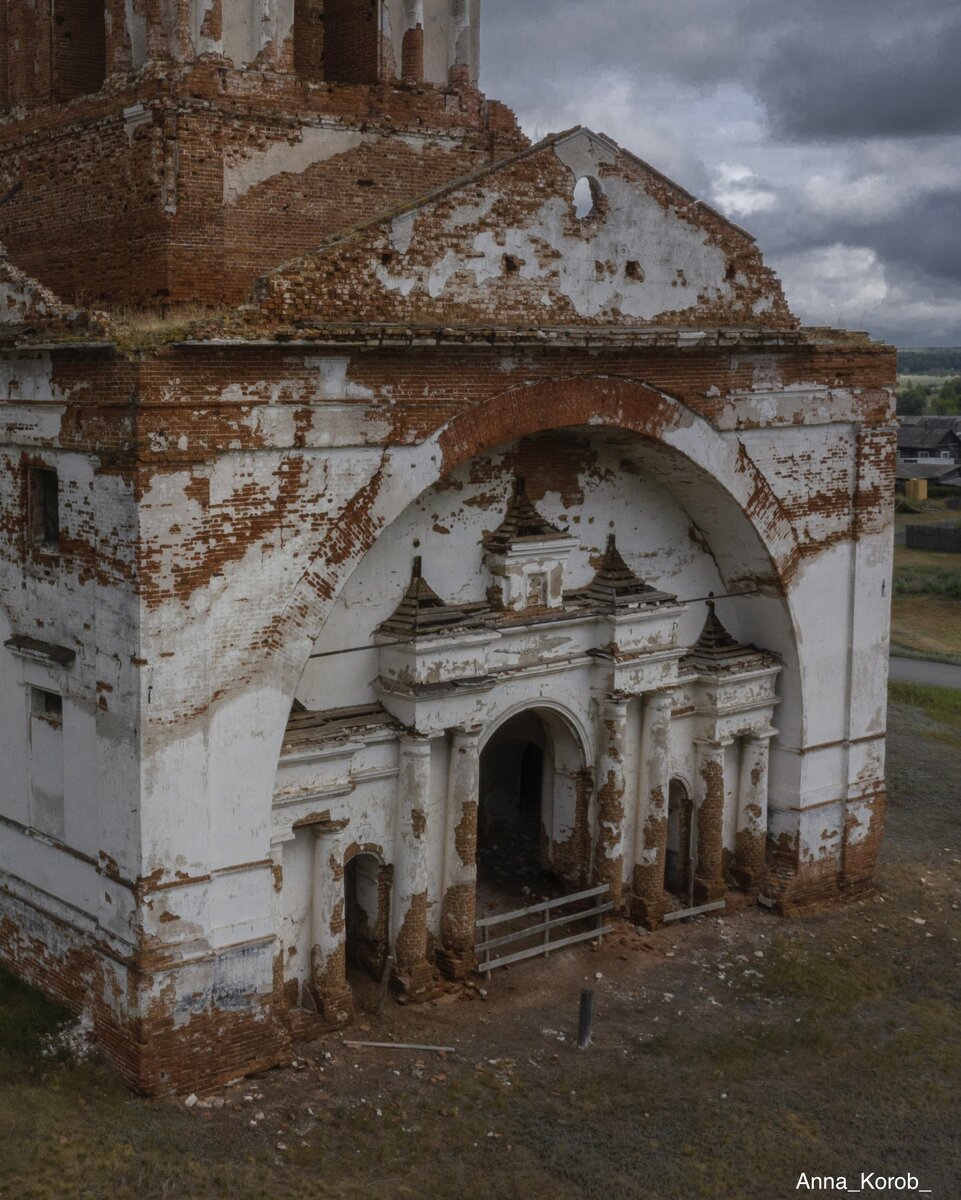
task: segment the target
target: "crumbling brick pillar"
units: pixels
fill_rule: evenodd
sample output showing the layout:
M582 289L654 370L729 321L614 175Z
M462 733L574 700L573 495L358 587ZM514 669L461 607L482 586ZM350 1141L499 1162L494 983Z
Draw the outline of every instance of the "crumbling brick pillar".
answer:
M456 86L470 85L474 76L473 34L471 21L469 0L450 0L449 49L449 81Z
M654 929L662 918L666 907L664 884L671 768L670 749L670 734L672 715L672 696L668 694L652 694L645 697L642 730L641 767L636 818L631 907L632 919Z
M601 702L598 725L597 792L597 835L594 876L597 884L608 883L610 887L609 898L618 910L623 905L624 859L624 831L626 780L624 766L628 704L625 699L613 697Z
M766 876L767 821L768 803L769 747L773 732L763 735L754 735L742 738L738 802L738 814L734 864L731 871L742 890L752 895L757 895Z
M313 828L315 839L312 890L312 924L311 989L319 1011L326 1021L347 1022L353 1013L353 996L346 979L346 939L343 824L320 824Z
M718 742L697 741L696 794L697 816L697 860L695 870L695 898L698 903L708 903L723 897L726 890L723 865L723 820L724 814L726 745Z
M403 15L403 28L401 52L401 79L418 82L424 79L424 70L425 45L423 0L404 0Z
M460 979L474 966L477 869L476 853L480 775L480 731L454 730L452 734L446 817L444 871L444 889L442 909L442 946L440 964L445 973Z
M431 743L428 738L408 734L401 737L398 788L399 805L395 857L393 912L395 968L397 983L408 996L415 999L426 998L434 989L434 971L428 960L428 903L429 893L427 812L429 808L431 781Z

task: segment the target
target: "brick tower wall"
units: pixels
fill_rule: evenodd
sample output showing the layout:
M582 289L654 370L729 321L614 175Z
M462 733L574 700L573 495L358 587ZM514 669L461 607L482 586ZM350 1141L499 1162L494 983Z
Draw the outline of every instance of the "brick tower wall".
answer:
M104 83L106 64L106 50L104 8L103 0L57 0L53 21L53 98L62 101L98 91Z

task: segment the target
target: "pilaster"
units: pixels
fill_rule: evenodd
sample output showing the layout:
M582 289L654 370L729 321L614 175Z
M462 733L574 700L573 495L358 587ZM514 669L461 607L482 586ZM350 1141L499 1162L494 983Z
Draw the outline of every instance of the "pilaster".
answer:
M672 714L672 696L664 692L645 696L642 731L642 757L636 818L631 907L632 919L653 928L662 920L666 905L664 883L671 767L670 750L670 733Z
M446 814L442 916L442 941L441 964L446 974L461 978L472 968L474 959L477 871L476 853L480 771L480 731L456 729L452 733Z

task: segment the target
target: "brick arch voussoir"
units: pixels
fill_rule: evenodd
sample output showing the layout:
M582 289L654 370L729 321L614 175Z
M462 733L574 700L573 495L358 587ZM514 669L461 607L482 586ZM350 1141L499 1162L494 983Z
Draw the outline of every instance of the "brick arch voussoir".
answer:
M746 499L739 505L767 549L779 584L784 591L800 559L796 535L776 496L742 444L736 452L724 443L714 425L683 403L638 380L614 376L570 376L512 388L458 415L433 435L440 451L436 471L422 481L424 491L474 457L529 435L562 428L589 427L623 430L680 453L672 436L692 432L703 451L703 461L693 460L703 471L726 460L732 474L740 477ZM287 652L289 665L298 680L304 664L303 646L319 637L328 610L363 557L409 503L408 493L394 504L386 453L379 470L348 504L309 565L286 609L285 631L275 627L271 648ZM737 502L730 480L717 479ZM381 514L377 521L369 516L375 504Z
M441 475L445 475L485 451L532 434L566 427L590 425L623 428L655 441L662 440L667 432L693 420L694 414L662 393L643 383L618 377L564 377L514 388L455 418L440 434L439 443L442 453Z

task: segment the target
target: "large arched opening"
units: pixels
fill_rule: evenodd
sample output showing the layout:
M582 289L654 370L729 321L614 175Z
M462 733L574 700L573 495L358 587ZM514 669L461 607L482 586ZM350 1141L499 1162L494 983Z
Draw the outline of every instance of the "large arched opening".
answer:
M507 718L490 734L481 752L477 823L477 911L485 915L500 910L518 908L537 900L554 898L583 880L588 874L591 842L589 809L592 783L578 738L562 715L548 709L528 708Z

